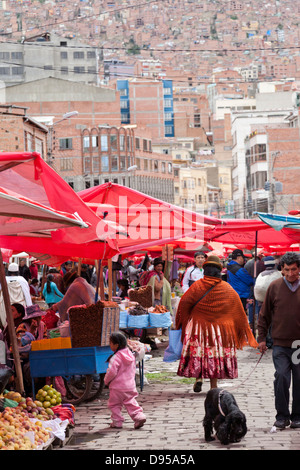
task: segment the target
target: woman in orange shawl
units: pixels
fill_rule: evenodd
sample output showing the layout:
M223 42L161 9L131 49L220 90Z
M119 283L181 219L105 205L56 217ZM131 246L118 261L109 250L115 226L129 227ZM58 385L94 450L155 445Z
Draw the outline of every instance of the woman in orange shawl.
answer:
M184 377L196 377L195 391L201 391L202 382L204 378L210 378L211 388L217 387L217 379L232 379L238 377L236 350L248 344L254 348L258 346L250 328L241 300L235 290L226 282L221 279L222 264L217 256L210 256L203 265L204 271L204 278L195 282L181 298L176 315L176 329L182 328L182 340L183 346L177 374Z

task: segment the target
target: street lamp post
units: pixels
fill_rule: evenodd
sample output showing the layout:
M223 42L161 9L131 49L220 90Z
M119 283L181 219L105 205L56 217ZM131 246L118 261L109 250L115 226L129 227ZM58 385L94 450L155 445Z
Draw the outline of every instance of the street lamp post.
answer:
M63 115L62 119L59 120L53 123L49 126L49 137L48 142L47 163L51 165L53 163L54 157L52 156L53 148L53 130L54 126L55 126L63 121L67 120L77 115L78 115L78 111L73 110L75 111L68 112Z
M127 168L128 173L129 172L133 172L134 184L134 189L136 189L135 172L137 168L137 165L133 165ZM130 175L129 178L129 187L131 187L130 182Z

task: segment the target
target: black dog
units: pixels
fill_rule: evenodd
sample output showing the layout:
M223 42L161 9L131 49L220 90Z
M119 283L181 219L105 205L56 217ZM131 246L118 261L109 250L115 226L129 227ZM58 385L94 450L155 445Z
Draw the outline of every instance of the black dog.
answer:
M213 428L215 429L217 438L225 445L234 442L238 442L247 434L246 417L240 410L233 395L229 392L218 388L215 388L208 391L204 404L205 410L205 414L203 422L205 436L205 440L208 442L214 440L213 434Z

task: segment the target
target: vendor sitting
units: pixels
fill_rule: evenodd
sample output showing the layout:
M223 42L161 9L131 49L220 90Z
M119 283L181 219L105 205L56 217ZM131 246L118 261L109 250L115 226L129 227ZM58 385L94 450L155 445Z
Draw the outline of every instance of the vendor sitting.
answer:
M42 339L46 337L47 328L45 324L42 320L42 317L46 315L46 312L42 311L37 304L25 308L25 315L23 318L22 322L18 327L16 331L17 336L18 340L20 346L25 348L26 351L31 349L27 345L31 345L31 341L38 340Z
M154 261L154 265L153 274L147 284L151 286L153 290L153 306L159 305L163 305L168 308L168 309L172 315L171 294L171 287L169 281L165 277L163 272L164 266L164 261L160 258L156 258Z

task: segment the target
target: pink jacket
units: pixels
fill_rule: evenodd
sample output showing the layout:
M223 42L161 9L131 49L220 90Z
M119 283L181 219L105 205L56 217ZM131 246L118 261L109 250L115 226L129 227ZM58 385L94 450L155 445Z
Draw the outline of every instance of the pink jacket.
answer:
M109 388L112 388L120 390L136 390L135 376L136 366L136 361L134 356L128 347L127 347L116 352L109 361L109 365L104 380L105 385L109 385Z

